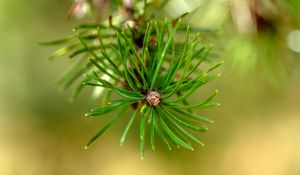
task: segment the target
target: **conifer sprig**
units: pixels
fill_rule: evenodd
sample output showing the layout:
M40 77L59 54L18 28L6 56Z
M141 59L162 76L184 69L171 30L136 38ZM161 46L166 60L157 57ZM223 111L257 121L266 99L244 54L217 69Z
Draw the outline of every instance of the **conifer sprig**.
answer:
M190 109L201 109L214 107L220 104L211 102L218 91L214 91L211 96L199 103L190 105L182 104L182 101L187 99L190 95L200 87L207 83L213 76L210 75L213 70L223 63L217 64L206 70L201 72L195 72L207 57L207 48L203 47L196 49L197 44L199 43L197 34L191 41L189 37L189 28L187 28L185 41L182 48L171 47L174 43L174 35L179 24L173 27L171 22L166 20L161 26L156 22L149 22L145 35L143 47L139 48L135 47L134 42L125 34L126 30L117 33L118 42L114 45L110 45L110 53L107 53L103 47L100 55L110 54L111 61L106 60L111 64L105 67L107 71L104 72L98 55L90 51L90 62L98 69L85 76L87 79L82 84L89 86L98 86L111 90L119 96L118 101L110 101L105 107L95 107L88 112L85 116L92 117L102 116L107 113L120 109L120 112L115 115L88 143L86 149L113 124L118 118L123 117L123 110L129 108L133 108L134 112L132 114L121 138L120 143L122 146L133 123L140 116L140 146L141 156L143 157L148 128L150 133L150 141L152 149L155 149L154 139L155 135L159 136L169 149L171 149L169 142L186 149L193 150L191 143L185 140L189 139L203 146L203 142L190 134L188 130L203 132L208 129L203 123L212 123L212 120L193 114ZM150 37L156 36L157 40L153 46L149 46ZM180 49L181 55L169 55L166 53L174 53L175 49ZM112 81L107 81L103 76L110 76ZM99 42L103 43L99 34ZM192 61L198 61L193 66ZM170 56L171 61L165 58ZM114 79L115 75L119 79Z
M144 0L144 9L141 16L136 16L134 10L129 22L121 21L116 25L109 21L99 24L82 24L74 29L75 35L42 44L47 45L64 45L50 56L51 60L68 54L71 59L77 59L76 63L63 75L59 82L63 91L67 89L84 74L83 78L72 93L71 98L75 99L84 87L91 86L103 92L97 98L102 99L101 105L93 108L84 115L88 117L98 117L110 113L115 113L99 131L90 139L85 148L90 146L120 118L127 118L123 114L128 108L132 110L120 140L120 145L123 145L134 122L139 122L140 153L142 158L144 157L145 143L148 138L153 151L156 147L157 137L171 150L173 145L193 150L191 141L204 146L202 141L190 133L190 131L204 132L208 129L205 124L214 122L209 119L195 114L194 110L214 107L220 104L212 102L218 91L214 91L207 98L196 104L190 104L187 99L202 86L220 75L211 73L224 62L208 67L202 65L209 57L211 46L201 45L199 33L195 34L195 30L181 23L181 18L173 20L150 20L153 15L147 8L152 6ZM184 41L179 41L178 32L186 34Z

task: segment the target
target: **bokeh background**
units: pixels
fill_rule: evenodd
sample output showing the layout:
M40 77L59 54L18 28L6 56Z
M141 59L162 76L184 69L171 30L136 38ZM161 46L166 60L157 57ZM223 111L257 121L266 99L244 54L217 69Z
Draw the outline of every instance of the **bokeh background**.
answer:
M198 112L216 121L209 128L209 132L198 135L206 143L205 147L196 146L195 151L175 150L170 152L162 146L154 152L147 148L144 161L139 158L137 128L129 136L125 145L120 147L118 142L127 119L120 121L89 150L82 149L86 142L103 123L108 116L98 120L87 120L82 117L89 107L89 92L85 91L75 103L68 103L68 95L59 92L54 82L71 64L72 60L60 59L49 63L46 58L54 49L37 46L38 42L59 38L72 33L71 29L82 20L69 21L65 20L72 0L30 0L25 1L9 0L0 0L0 175L152 175L201 175L300 175L300 169L300 57L300 4L300 0L276 1L262 0L254 10L249 7L251 0L215 0L173 1L166 6L164 15L172 17L198 6L200 7L188 17L187 21L195 26L213 29L218 32L211 39L215 46L215 53L219 59L226 60L222 70L222 78L209 85L206 89L200 89L190 101L196 101L210 90L218 88L221 93L216 100L222 103L222 107Z

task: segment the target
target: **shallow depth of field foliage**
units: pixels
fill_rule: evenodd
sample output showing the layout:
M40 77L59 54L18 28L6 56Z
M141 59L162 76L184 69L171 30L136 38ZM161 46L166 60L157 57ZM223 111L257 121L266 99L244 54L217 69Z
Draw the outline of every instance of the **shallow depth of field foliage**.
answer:
M245 175L260 174L266 175L299 174L300 153L298 148L300 144L298 133L300 125L299 91L300 15L298 0L242 0L171 0L160 8L162 1L154 0L146 15L156 14L147 20L135 34L129 29L135 25L130 21L123 25L119 7L114 3L108 3L102 11L92 6L84 7L87 13L74 15L72 0L33 0L29 2L10 0L0 0L0 144L0 174L16 175L21 174L39 175L66 174L158 174L166 175L186 174L190 175L205 174ZM143 0L136 8L141 10L137 16L143 13ZM109 15L113 15L112 26L109 22ZM152 41L145 45L147 36ZM96 22L100 23L104 21L103 25L92 25ZM132 40L136 33L141 35ZM137 42L141 49L135 46ZM219 106L215 108L205 107Z
M163 8L167 5L169 1L164 1L159 3L150 1L134 1L130 0L120 1L102 1L98 2L81 0L73 3L70 10L69 18L88 16L87 8L93 6L103 11L107 2L111 6L118 6L118 10L110 12L109 17L89 24L83 23L74 28L75 35L64 38L42 43L41 45L61 47L49 56L50 60L66 57L77 60L63 75L59 80L59 84L64 92L70 89L71 85L76 86L70 95L73 102L86 86L91 86L97 94L91 97L98 101L90 111L85 114L86 117L102 117L106 114L117 111L97 133L90 139L85 147L87 149L121 118L128 118L124 114L125 110L133 110L132 114L120 140L120 145L122 146L133 123L138 119L139 125L140 153L142 159L144 159L145 143L149 137L151 147L154 151L158 136L170 151L173 146L190 150L194 150L190 141L194 142L203 146L203 142L193 135L189 130L201 132L206 131L208 127L202 123L212 123L212 120L197 114L193 109L204 109L219 106L219 103L211 103L217 93L217 89L200 103L190 104L188 98L197 90L212 80L218 78L221 74L212 74L223 62L204 67L204 62L213 62L211 52L212 46L205 44L205 41L200 41L200 37L208 36L215 32L208 29L195 27L183 23L182 20L192 12L186 12L173 19L166 17L162 19L160 15ZM103 13L96 15L97 19L103 17ZM82 79L77 83L77 79Z

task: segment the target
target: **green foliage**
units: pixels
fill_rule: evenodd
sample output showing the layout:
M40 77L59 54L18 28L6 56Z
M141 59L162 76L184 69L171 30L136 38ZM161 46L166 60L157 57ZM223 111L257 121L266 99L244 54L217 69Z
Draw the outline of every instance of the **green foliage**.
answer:
M124 111L131 108L133 112L120 140L120 145L123 145L131 127L134 122L140 122L140 150L141 158L144 158L145 140L149 138L151 148L154 150L157 135L170 151L173 145L190 150L194 150L189 140L204 146L202 141L192 135L190 131L204 132L208 129L205 123L213 123L210 119L195 114L193 109L201 109L214 107L220 104L211 102L218 91L214 91L208 98L197 104L189 104L187 100L191 94L204 85L220 75L211 73L224 62L219 63L208 68L200 67L208 59L211 46L201 45L199 34L193 33L189 26L181 24L181 18L173 20L151 20L144 14L133 26L126 25L126 21L118 25L86 24L74 28L77 35L42 44L47 45L65 45L50 56L51 60L67 54L72 58L81 56L77 63L70 68L60 80L62 90L66 90L84 74L84 77L73 92L71 98L75 99L80 92L86 85L103 90L101 106L92 108L85 116L90 117L97 117L116 111L115 115L95 134L87 144L86 149L91 145L120 118L124 116ZM185 37L184 42L178 37L179 33L184 33Z
M116 46L111 46L110 52L103 51L103 55L110 54L110 58L114 58L113 62L107 61L111 64L106 69L110 72L103 72L103 68L100 64L100 59L98 55L91 53L94 58L90 58L90 61L99 69L86 76L87 78L82 84L92 86L99 86L111 90L120 96L119 100L110 102L107 106L94 108L85 116L100 116L104 114L123 107L134 108L134 112L124 132L120 142L121 146L124 142L127 134L137 115L141 117L140 125L141 151L142 157L144 152L145 120L149 121L148 123L152 128L152 148L154 148L153 133L153 128L160 128L162 134L176 144L190 150L193 149L188 142L183 141L185 137L189 138L199 144L204 144L189 133L182 127L196 131L206 131L207 127L201 124L194 126L196 121L188 120L188 118L197 119L202 122L213 122L210 120L196 115L190 112L189 109L200 109L213 107L220 104L210 102L218 91L216 91L201 103L193 105L182 105L181 102L187 98L197 89L201 86L207 83L210 78L209 73L222 64L218 64L202 72L195 76L191 76L198 68L202 64L198 64L207 57L204 46L200 48L201 52L194 53L198 40L197 36L191 41L189 41L189 29L187 29L186 38L183 48L177 48L181 50L181 55L172 55L177 47L169 47L174 44L174 37L178 24L173 29L169 21L165 21L161 26L156 22L150 22L145 35L143 49L137 50L124 31L117 34L118 42ZM155 106L150 105L145 98L150 91L158 91L161 95L159 104ZM149 38L154 35L157 36L157 43L151 47L148 46ZM114 84L102 78L105 75L109 76L111 80L115 80L119 83ZM90 146L99 134L97 134L86 146ZM104 128L111 126L111 123L117 121L113 119ZM118 75L119 79L115 79L113 75ZM198 61L194 66L192 60ZM152 49L152 53L148 52Z

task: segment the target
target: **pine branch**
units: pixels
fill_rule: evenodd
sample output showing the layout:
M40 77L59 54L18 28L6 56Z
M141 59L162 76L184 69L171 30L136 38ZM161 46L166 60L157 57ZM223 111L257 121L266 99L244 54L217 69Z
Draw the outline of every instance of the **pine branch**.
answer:
M72 99L76 97L85 86L100 87L110 92L104 99L106 106L95 107L86 113L86 117L96 117L119 110L87 144L85 148L90 146L122 116L124 110L131 108L133 112L125 128L119 144L123 145L130 130L137 117L140 117L140 153L143 160L145 147L145 141L149 132L150 145L154 151L156 149L155 136L159 137L169 150L174 146L194 150L189 140L204 146L202 141L191 134L189 130L200 132L206 131L207 127L202 123L212 123L212 120L197 115L190 109L203 109L218 106L218 103L211 103L218 91L214 91L208 98L197 104L188 104L188 97L205 84L217 77L211 73L223 63L221 62L205 70L200 66L208 59L211 46L199 46L199 33L195 34L189 25L185 27L185 41L181 42L177 40L177 34L183 31L183 26L180 18L173 20L164 19L163 21L149 18L154 15L146 8L151 4L144 1L144 10L141 16L136 16L138 9L134 6L134 12L130 18L134 25L128 25L128 19L120 22L116 25L92 24L80 25L74 30L76 34L59 40L43 43L43 45L65 45L51 55L50 60L68 54L73 58L83 55L82 59L65 74L61 80L65 90L84 74L84 78L74 91ZM112 100L111 95L116 95L119 100ZM125 10L130 10L127 6Z

